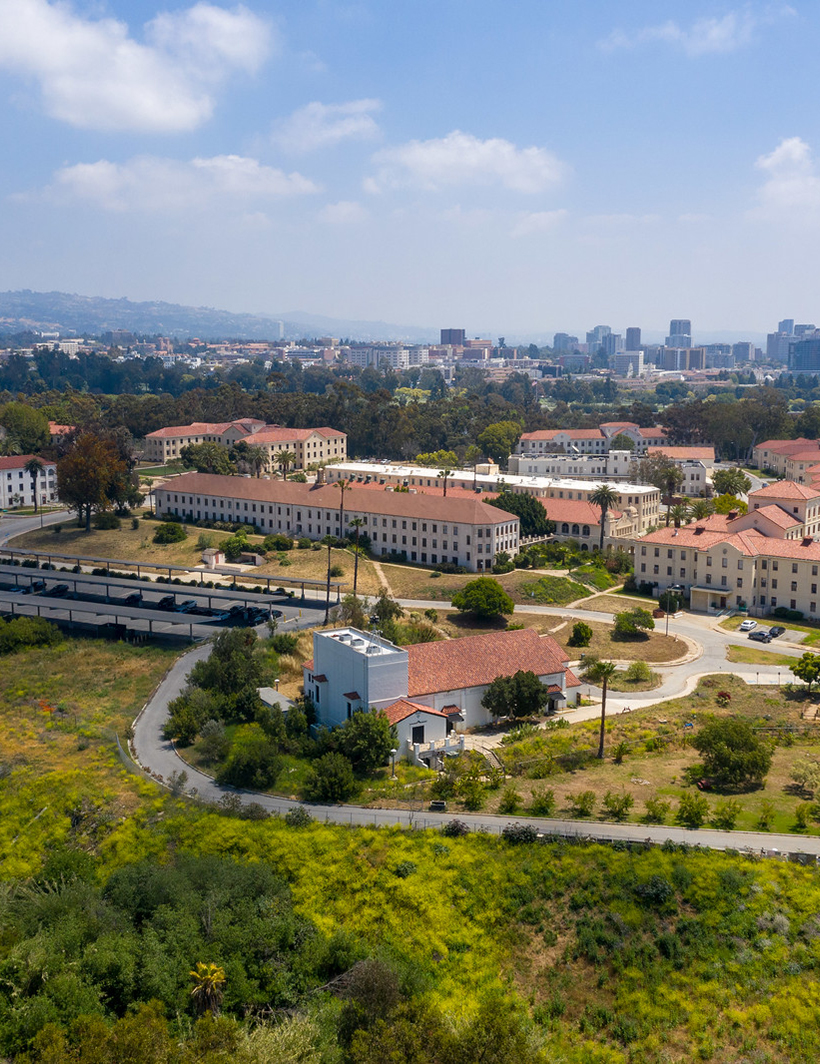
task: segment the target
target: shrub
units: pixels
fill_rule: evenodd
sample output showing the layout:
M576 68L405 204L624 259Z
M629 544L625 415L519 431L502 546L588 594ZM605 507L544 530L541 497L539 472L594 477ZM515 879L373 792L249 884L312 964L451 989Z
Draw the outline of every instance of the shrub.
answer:
M584 647L589 646L593 635L593 631L591 626L582 621L577 621L573 627L572 633L568 641L568 645L575 647Z
M270 646L277 654L291 654L296 650L299 640L297 635L292 633L275 633L268 640Z
M629 751L629 743L623 740L616 745L612 751L614 762L617 764L621 764L624 758Z
M305 827L312 823L314 818L302 804L288 811L284 818L285 822L288 826L298 828Z
M611 792L607 792L602 801L603 807L614 819L619 821L625 819L628 815L634 803L634 798L629 793L614 794Z
M484 804L486 796L486 789L479 779L469 779L462 782L458 788L458 792L467 810L472 811L480 810Z
M441 827L440 832L443 836L450 838L455 838L462 837L469 834L470 828L464 821L454 819L449 821Z
M741 810L740 802L735 799L729 799L716 804L712 818L712 823L714 827L720 830L733 830L735 826L737 818Z
M685 794L680 797L678 809L676 815L676 819L682 826L692 829L699 829L707 819L709 812L709 805L707 800L702 794Z
M292 538L281 533L268 534L263 541L263 549L266 551L289 551L293 549L294 544Z
M538 829L532 825L518 824L507 825L502 831L501 836L507 843L516 844L534 843L538 837Z
M499 812L503 815L511 815L517 812L521 805L521 797L513 785L509 785L504 790L501 797L499 805Z
M772 802L768 800L764 800L761 804L757 824L758 829L764 831L769 831L775 816L775 810Z
M731 693L724 691L719 691L716 696L716 702L720 707L724 707L728 706L731 701Z
M94 527L100 530L115 530L121 528L121 521L119 517L112 512L104 511L97 514L94 520Z
M268 738L258 725L252 723L237 731L226 762L217 775L218 782L258 790L266 789L274 785L282 769L282 764L276 744Z
M214 541L214 537L207 533L200 533L197 540L197 549L204 550L213 547Z
M157 544L167 544L184 541L187 537L187 533L183 525L172 522L162 522L156 529L153 536L153 542Z
M138 517L132 517L131 526L132 530L137 530L140 526L140 521Z
M61 639L59 628L54 624L42 618L21 616L7 621L0 619L0 654L11 653L24 646L52 645Z
M802 803L796 807L795 814L796 830L804 831L809 828L813 810L812 803Z
M594 809L596 798L595 792L588 790L575 795L568 796L568 802L574 815L580 817L586 817L591 816Z
M545 789L543 790L533 789L531 801L528 812L533 816L546 817L551 817L555 810L555 797L553 789Z
M642 607L635 608L615 614L615 621L612 635L612 639L627 640L641 638L645 638L645 632L654 629L655 623L650 612Z
M666 800L658 797L646 798L645 805L646 810L643 818L645 822L650 823L663 824L668 816L670 809L670 803Z
M652 679L652 673L648 664L645 661L637 660L630 663L626 671L626 680L633 682L646 682Z
M298 538L297 545L298 549L302 550L306 549L310 549L312 545L311 539L303 536Z
M748 721L734 718L716 718L703 725L693 739L692 744L703 755L705 772L723 785L744 786L760 783L766 775L771 765L772 747L758 736Z
M332 564L329 571L331 577L338 578L344 576L345 570L343 566L339 564Z
M352 796L356 789L356 782L351 762L343 754L331 751L318 758L313 765L304 787L305 797L310 801L335 803L342 802Z

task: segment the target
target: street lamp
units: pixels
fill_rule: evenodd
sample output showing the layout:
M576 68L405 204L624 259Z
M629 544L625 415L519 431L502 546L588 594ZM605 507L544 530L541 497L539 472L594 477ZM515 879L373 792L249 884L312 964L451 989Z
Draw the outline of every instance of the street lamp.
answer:
M391 779L396 779L395 768L395 758L398 751L395 747L390 751L391 761Z

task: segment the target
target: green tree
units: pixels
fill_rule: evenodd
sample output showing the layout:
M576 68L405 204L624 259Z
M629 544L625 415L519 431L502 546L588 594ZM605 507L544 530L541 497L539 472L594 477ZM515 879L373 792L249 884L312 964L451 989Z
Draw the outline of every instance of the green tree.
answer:
M615 614L615 620L612 637L620 639L633 639L642 635L647 631L655 630L655 623L651 612L641 607L635 608Z
M668 513L673 523L675 528L680 528L682 524L687 524L690 516L690 511L689 506L685 503L678 503L671 507Z
M740 515L745 515L748 511L748 504L744 501L731 494L726 494L715 497L712 501L715 513L726 515L735 511Z
M694 520L702 520L708 517L714 510L714 505L709 499L694 499L690 504L690 514Z
M236 705L240 698L245 699L249 693L255 694L261 681L262 663L256 652L258 638L253 628L236 628L220 632L214 641L213 648L208 658L195 663L189 675L189 681L192 685L216 691Z
M453 470L449 468L444 468L438 471L437 477L442 479L443 483L443 495L446 499L447 491L447 481L453 474Z
M718 495L726 494L736 496L750 492L752 483L749 477L745 475L739 467L728 467L713 471L712 480L714 492Z
M519 423L512 421L501 421L489 425L478 435L477 442L483 451L498 462L502 462L507 459L521 435L522 428Z
M791 667L793 674L808 685L810 692L814 685L820 683L820 655L809 652L805 652Z
M762 740L748 721L736 718L713 718L702 726L692 740L692 744L702 755L706 774L715 779L719 785L737 787L761 784L771 766L772 752L770 744Z
M518 493L503 489L496 497L485 498L487 503L519 518L521 537L545 536L555 532L555 522L548 519L544 505L536 497L526 493Z
M600 535L599 550L603 553L605 530L605 519L607 512L615 506L618 500L618 491L610 484L600 484L589 496L590 503L600 508Z
M167 521L159 524L156 528L152 538L154 543L159 544L168 544L184 541L187 537L187 532L183 524L177 521Z
M609 442L609 450L621 450L634 451L635 447L635 444L631 437L623 433L619 433Z
M195 984L190 992L200 1016L209 1011L213 1017L218 1016L224 993L226 978L224 969L215 964L198 962L195 969L189 973Z
M513 676L498 676L491 682L482 698L481 705L490 711L494 718L505 716L519 717L534 716L542 713L549 700L549 695L546 687L532 671L518 670Z
M12 444L14 452L21 454L36 454L50 443L49 419L41 410L37 410L23 402L11 401L0 407L0 425L6 430L8 442Z
M237 467L226 448L216 443L189 444L180 450L180 460L184 467L194 469L198 472L209 474L229 475L237 473Z
M512 614L514 610L513 600L507 594L499 582L490 577L480 577L467 583L465 587L452 597L452 605L461 612L470 613L482 618L492 618Z
M593 636L593 630L589 625L582 621L577 621L574 625L571 635L568 641L568 645L574 647L585 647L589 645Z
M282 472L283 479L285 479L288 471L291 466L295 465L297 458L295 452L283 449L276 453L275 460Z
M240 470L252 473L259 479L261 472L268 467L268 453L264 448L250 444L243 440L234 444L231 454Z
M361 710L353 713L334 734L340 750L349 760L357 774L368 776L373 774L376 769L387 763L391 751L396 745L397 735L384 712L371 709L370 711Z
M606 707L608 683L616 671L616 666L614 662L594 659L590 659L583 669L584 676L591 683L600 684L602 691L602 698L599 737L599 746L597 754L598 759L604 759L605 738Z
M38 495L37 486L39 477L42 475L44 468L42 461L36 456L32 456L24 465L24 470L31 477L32 495L35 515L38 511Z
M317 759L312 766L304 786L304 795L307 800L317 802L341 803L355 793L357 784L351 762L342 753L330 751Z
M416 454L413 464L427 468L440 467L458 468L458 458L455 452L447 450L438 450L434 452Z

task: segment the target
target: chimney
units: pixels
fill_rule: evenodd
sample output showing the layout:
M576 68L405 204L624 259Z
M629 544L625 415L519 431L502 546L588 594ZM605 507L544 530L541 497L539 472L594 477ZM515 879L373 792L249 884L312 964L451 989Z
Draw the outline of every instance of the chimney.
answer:
M325 468L322 465L317 471L316 478L315 482L317 486L327 484Z
M739 511L735 509L728 512L727 518L731 521L737 519L739 515Z
M701 535L705 530L704 526L697 526L694 530L694 534L697 535Z
M813 537L809 536L805 536L802 541L802 545L805 547L810 546L814 542Z

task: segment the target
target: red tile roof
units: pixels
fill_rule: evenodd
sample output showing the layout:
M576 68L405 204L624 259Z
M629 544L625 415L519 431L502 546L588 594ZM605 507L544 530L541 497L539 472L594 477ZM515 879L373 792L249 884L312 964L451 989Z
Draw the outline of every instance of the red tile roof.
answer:
M644 438L651 438L658 437L665 438L666 434L664 430L661 426L653 426L655 427L639 428L638 433Z
M0 456L0 470L11 470L24 469L25 464L34 457L39 458L43 465L44 469L57 466L55 462L29 454L24 455L6 456ZM30 475L26 474L27 478Z
M553 521L595 525L600 526L601 512L600 507L596 506L585 500L574 500L549 497L537 500L544 505L548 518ZM622 515L622 511L610 508L608 512L613 519L619 519Z
M785 529L789 529L802 524L800 518L790 514L780 507L774 504L771 504L750 510L750 515L753 517L761 516L781 528Z
M431 643L408 646L408 693L411 697L421 695L487 685L499 676L512 675L519 670L532 671L538 676L564 673L568 660L567 654L551 636L540 636L535 629L524 629L511 632L492 633Z
M286 481L191 472L180 476L156 489L158 493L185 494L319 508L338 513L342 493L335 484L317 485ZM472 493L470 498L446 498L417 493L374 491L357 484L344 491L345 511L424 519L462 524L493 525L519 521L517 517L484 502Z
M815 488L792 481L783 480L770 483L765 487L750 493L749 498L750 502L765 499L794 499L811 500L820 497L820 492Z
M714 461L715 457L715 452L714 447L684 446L679 447L662 445L660 446L651 446L647 448L647 455L661 453L673 459L684 460L689 459Z
M753 557L761 556L816 561L820 560L820 543L813 541L806 543L800 539L789 540L767 537L754 528L735 532L704 529L703 521L677 530L670 528L661 529L642 537L640 544L662 545L666 547L707 549L721 542L733 547L746 556ZM697 533L697 527L703 528L702 533Z
M798 438L794 440L768 440L755 446L755 450L768 450L780 454L787 455L815 447L820 451L820 441L803 438Z
M446 718L446 714L438 710L432 708L412 701L408 699L400 699L383 709L391 725L395 725L401 721L419 712L433 715L439 717Z

